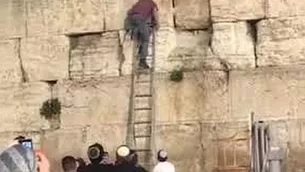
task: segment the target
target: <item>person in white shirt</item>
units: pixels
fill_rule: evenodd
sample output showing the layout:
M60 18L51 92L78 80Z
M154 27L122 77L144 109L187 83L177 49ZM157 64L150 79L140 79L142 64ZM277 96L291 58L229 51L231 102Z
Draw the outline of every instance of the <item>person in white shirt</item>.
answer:
M156 164L153 170L153 172L175 172L175 168L173 164L167 161L168 159L168 155L166 151L164 150L159 150L158 153L157 158L159 162Z

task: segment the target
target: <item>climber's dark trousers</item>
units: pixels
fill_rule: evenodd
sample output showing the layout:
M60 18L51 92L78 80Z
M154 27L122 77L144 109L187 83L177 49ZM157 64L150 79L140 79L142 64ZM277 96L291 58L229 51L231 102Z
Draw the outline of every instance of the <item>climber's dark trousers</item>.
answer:
M147 21L140 15L135 14L131 16L131 24L135 29L136 27L137 33L137 37L139 48L139 52L138 52L140 59L141 60L145 60L148 54L149 39L150 35L149 30L149 26L147 25Z

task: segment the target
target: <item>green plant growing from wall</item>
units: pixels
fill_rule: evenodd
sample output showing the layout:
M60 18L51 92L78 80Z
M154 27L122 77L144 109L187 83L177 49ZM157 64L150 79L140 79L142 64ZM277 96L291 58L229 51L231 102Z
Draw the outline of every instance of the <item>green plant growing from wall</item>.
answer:
M47 119L52 119L56 118L60 115L61 111L61 104L58 99L59 98L53 98L55 99L50 99L44 102L43 103L41 108L40 109L40 115L46 118Z
M176 82L181 82L179 81L183 80L184 76L184 73L182 68L180 67L176 67L175 69L171 71L170 78L170 80Z

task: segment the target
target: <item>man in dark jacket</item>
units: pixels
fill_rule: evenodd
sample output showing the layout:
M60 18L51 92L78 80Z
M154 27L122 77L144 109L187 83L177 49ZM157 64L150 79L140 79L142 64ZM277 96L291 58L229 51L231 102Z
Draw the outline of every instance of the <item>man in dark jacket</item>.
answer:
M88 156L91 163L87 165L84 169L84 172L112 172L113 170L113 166L109 165L100 164L103 158L104 152L104 148L99 144L97 143L90 146L89 145L88 152Z
M157 14L158 8L156 4L153 0L139 0L131 9L128 13L128 20L130 23L131 27L137 31L136 33L137 39L139 46L139 53L140 61L139 66L144 68L146 69L150 67L147 65L146 58L148 54L148 50L150 34L150 29L151 25L156 25L154 26L158 28L158 16Z
M138 163L138 155L135 150L130 150L130 153L129 158L130 164L131 164L137 168L138 172L148 172L145 168Z

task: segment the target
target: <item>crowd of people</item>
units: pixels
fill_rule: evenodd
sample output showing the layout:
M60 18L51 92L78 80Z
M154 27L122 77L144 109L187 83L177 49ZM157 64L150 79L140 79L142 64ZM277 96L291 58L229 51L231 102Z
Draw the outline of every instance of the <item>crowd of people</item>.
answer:
M119 146L116 151L116 156L115 160L111 160L109 156L108 152L106 152L101 144L96 143L88 147L87 155L90 161L88 164L81 158L76 158L72 156L66 156L62 158L61 162L62 168L64 172L147 172L148 170L141 166L138 162L138 155L136 151L129 148L128 146L124 145ZM15 142L6 149L0 154L0 172L50 172L50 165L49 161L47 157L42 151L36 150L23 144L19 141ZM176 172L173 164L167 161L168 157L166 150L159 150L157 155L158 163L153 167L153 172Z
M129 148L125 145L119 146L116 152L116 160L112 161L109 156L108 152L104 151L103 146L97 143L92 145L88 149L88 157L91 163L87 164L82 158L75 158L72 156L65 156L62 160L62 165L64 172L147 172L147 170L138 163L138 155L136 151ZM159 162L154 168L153 172L175 172L175 168L171 163L167 161L167 152L164 150L159 150L157 158Z

